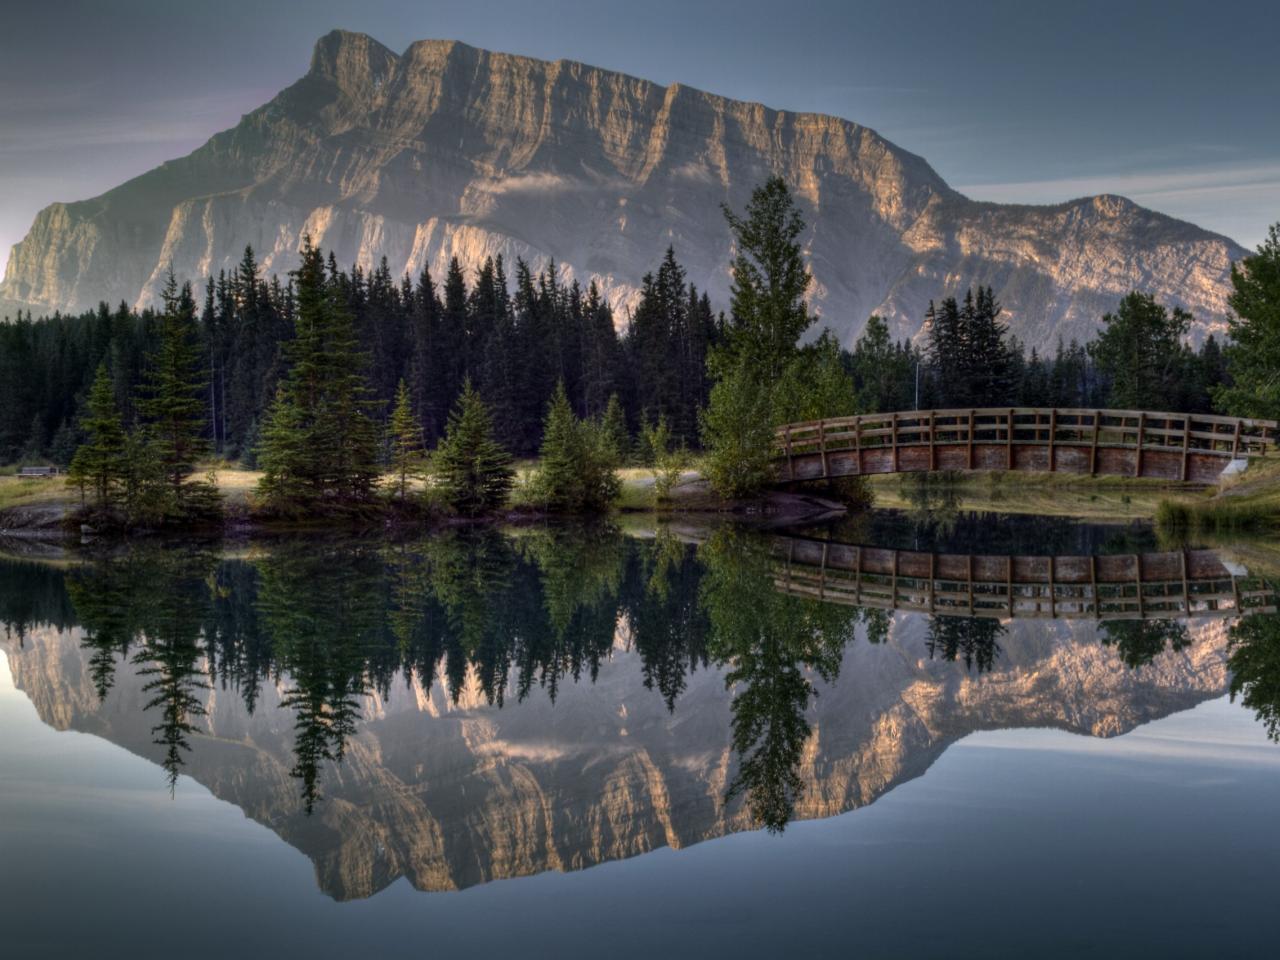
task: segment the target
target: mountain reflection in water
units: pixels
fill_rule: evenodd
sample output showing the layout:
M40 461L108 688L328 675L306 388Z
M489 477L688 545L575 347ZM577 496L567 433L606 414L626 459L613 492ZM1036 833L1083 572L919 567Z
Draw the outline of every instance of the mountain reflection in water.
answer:
M1230 691L1258 713L1273 738L1280 735L1280 634L1271 587L1206 552L1124 552L1050 558L897 551L724 528L686 542L667 532L640 539L610 529L540 528L504 535L491 531L456 532L407 543L315 541L281 543L232 558L196 548L148 547L63 568L18 561L0 562L0 609L13 676L51 726L91 731L159 762L171 787L184 771L313 858L322 887L336 898L366 897L402 875L423 890L453 888L550 869L570 869L760 826L781 831L792 817L819 818L863 805L927 768L951 742L982 728L1048 726L1104 737Z

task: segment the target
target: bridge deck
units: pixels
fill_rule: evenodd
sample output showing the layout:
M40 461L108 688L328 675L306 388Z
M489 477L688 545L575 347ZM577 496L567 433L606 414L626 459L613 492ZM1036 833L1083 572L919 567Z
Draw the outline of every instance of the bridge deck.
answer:
M1001 556L944 554L865 547L803 538L778 537L773 542L775 587L787 593L844 605L967 617L1116 620L1235 617L1277 611L1277 592L1266 580L1234 574L1211 549L1140 554L1085 556Z
M1162 412L1069 409L991 408L962 410L936 410L862 415L783 425L778 429L775 449L779 483L857 475L944 470L1004 470L1143 477L1191 483L1214 483L1230 461L1276 455L1276 421Z

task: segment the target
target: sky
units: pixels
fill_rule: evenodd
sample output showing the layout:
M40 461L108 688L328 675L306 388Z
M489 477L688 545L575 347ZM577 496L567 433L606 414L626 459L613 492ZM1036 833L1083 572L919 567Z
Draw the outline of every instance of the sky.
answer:
M769 0L541 0L530 2L406 0L209 0L203 3L148 0L0 2L0 257L25 234L36 212L50 202L88 198L195 148L304 74L315 40L334 27L367 33L398 52L417 39L454 39L485 48L551 59L574 59L665 83L677 82L782 109L830 113L860 123L926 159L952 186L977 199L1045 204L1098 193L1117 193L1255 247L1280 215L1280 74L1274 66L1280 31L1272 0L1202 2L1127 0L986 0Z

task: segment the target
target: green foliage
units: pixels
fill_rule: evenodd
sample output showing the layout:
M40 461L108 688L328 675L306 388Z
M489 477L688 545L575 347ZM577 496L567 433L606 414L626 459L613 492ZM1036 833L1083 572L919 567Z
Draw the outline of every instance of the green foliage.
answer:
M405 381L401 379L397 391L396 402L389 421L387 432L387 440L390 452L390 464L395 480L397 497L403 502L407 497L409 479L423 476L425 470L420 427L412 409L409 392Z
M996 406L1009 402L1013 380L1014 350L1006 339L1006 327L999 319L1002 311L991 289L979 286L976 296L972 290L967 292L962 305L953 298L945 298L936 309L932 301L926 315L933 386L932 402L940 407L951 408Z
M810 388L804 370L806 354L798 348L798 339L812 321L802 300L810 280L798 240L805 226L787 186L776 176L754 191L743 218L724 208L738 252L733 263L732 306L733 318L726 344L711 355L711 368L716 380L701 419L701 436L708 454L707 473L712 486L721 496L736 498L756 495L769 480L774 427L784 421L787 412L808 405ZM820 390L833 390L834 379L825 372ZM827 355L827 345L808 358ZM814 399L814 405L824 405L826 397Z
M165 308L160 320L159 345L149 357L145 379L135 406L147 423L146 430L151 455L158 461L163 480L170 485L173 499L181 505L184 481L194 471L197 460L206 453L204 405L201 395L204 388L194 304L189 284L184 284L180 290L171 271L163 292Z
M766 387L774 385L794 356L798 340L812 322L803 300L811 278L805 265L799 239L806 227L790 191L781 177L774 176L754 190L742 218L725 206L723 210L734 238L737 253L732 264L731 308L732 320L728 333L728 349L738 361L746 363Z
M323 259L307 237L302 252L302 264L296 272L297 310L295 338L283 345L290 368L279 387L262 433L258 454L265 473L258 488L272 508L288 510L320 506L325 500L357 504L370 499L379 473L377 465L378 430L369 412L372 406L363 374L368 358L360 351L350 314L327 279Z
M721 496L731 499L755 496L772 478L771 460L774 440L774 416L769 392L762 387L751 368L744 363L722 372L712 391L709 405L703 412L701 421L703 444L707 451L704 470L711 485Z
M1183 343L1192 318L1187 311L1175 307L1171 312L1156 302L1153 296L1133 291L1122 300L1116 313L1103 316L1103 332L1088 348L1100 371L1111 383L1106 405L1121 409L1179 410L1184 392L1189 350Z
M1231 697L1233 701L1239 696L1245 706L1255 711L1256 718L1262 722L1270 739L1280 742L1280 616L1273 614L1260 614L1243 618L1229 629L1231 652L1228 663L1231 676Z
M593 420L581 420L574 415L562 382L557 388L548 407L544 427L539 469L534 479L535 498L552 512L588 513L606 511L617 497L622 484L617 472L619 464L615 448L603 425Z
M100 364L88 397L85 412L80 424L86 440L77 450L69 468L69 482L79 487L83 494L88 488L93 491L96 504L102 510L112 506L119 484L124 480L126 436L115 399L111 376L105 363Z
M1231 279L1234 290L1227 301L1236 315L1228 319L1230 342L1225 351L1232 384L1217 386L1213 396L1219 407L1232 415L1280 420L1280 223L1270 226L1267 240L1259 246L1256 253L1233 265Z
M646 452L646 466L652 471L656 499L660 502L668 500L671 492L689 463L688 451L682 444L678 446L673 442L670 428L664 417L660 416L655 424L645 424L642 429L643 447Z
M888 325L880 316L872 315L847 360L851 375L854 379L856 392L855 410L867 412L885 412L911 409L914 405L914 392L916 369L922 358L907 340L895 345L891 340Z
M712 657L728 664L725 686L735 691L732 709L732 742L740 764L727 792L729 799L743 793L753 818L772 832L780 832L790 819L802 786L798 768L811 728L804 714L817 690L807 670L830 682L837 676L845 644L851 639L860 611L789 596L774 589L772 565L766 544L730 529L717 532L698 553L706 568L700 595L710 626L708 649Z
M605 439L619 464L626 463L631 453L631 439L627 427L625 413L619 396L616 392L610 395L601 423Z
M444 501L452 510L471 517L501 509L507 502L515 477L510 455L494 440L493 422L487 407L468 379L449 419L444 437L433 458L432 471Z
M839 345L830 331L824 330L818 340L799 349L785 368L774 390L771 418L778 424L799 422L852 414L859 411L853 381L846 369Z

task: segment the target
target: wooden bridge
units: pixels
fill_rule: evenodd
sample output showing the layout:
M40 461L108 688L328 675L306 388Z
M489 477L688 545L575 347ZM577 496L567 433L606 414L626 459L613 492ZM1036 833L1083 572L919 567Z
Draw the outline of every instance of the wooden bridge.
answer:
M1277 612L1277 592L1267 581L1233 572L1212 549L1121 555L1073 556L1007 556L946 554L867 547L796 537L773 537L774 587L786 593L844 605L966 617L1116 620L1222 618Z
M1276 455L1277 422L1194 414L1112 410L988 408L960 410L934 410L860 415L785 425L777 429L775 455L778 483L861 475L946 470L1001 470L1143 477L1190 483L1214 483L1230 462Z

